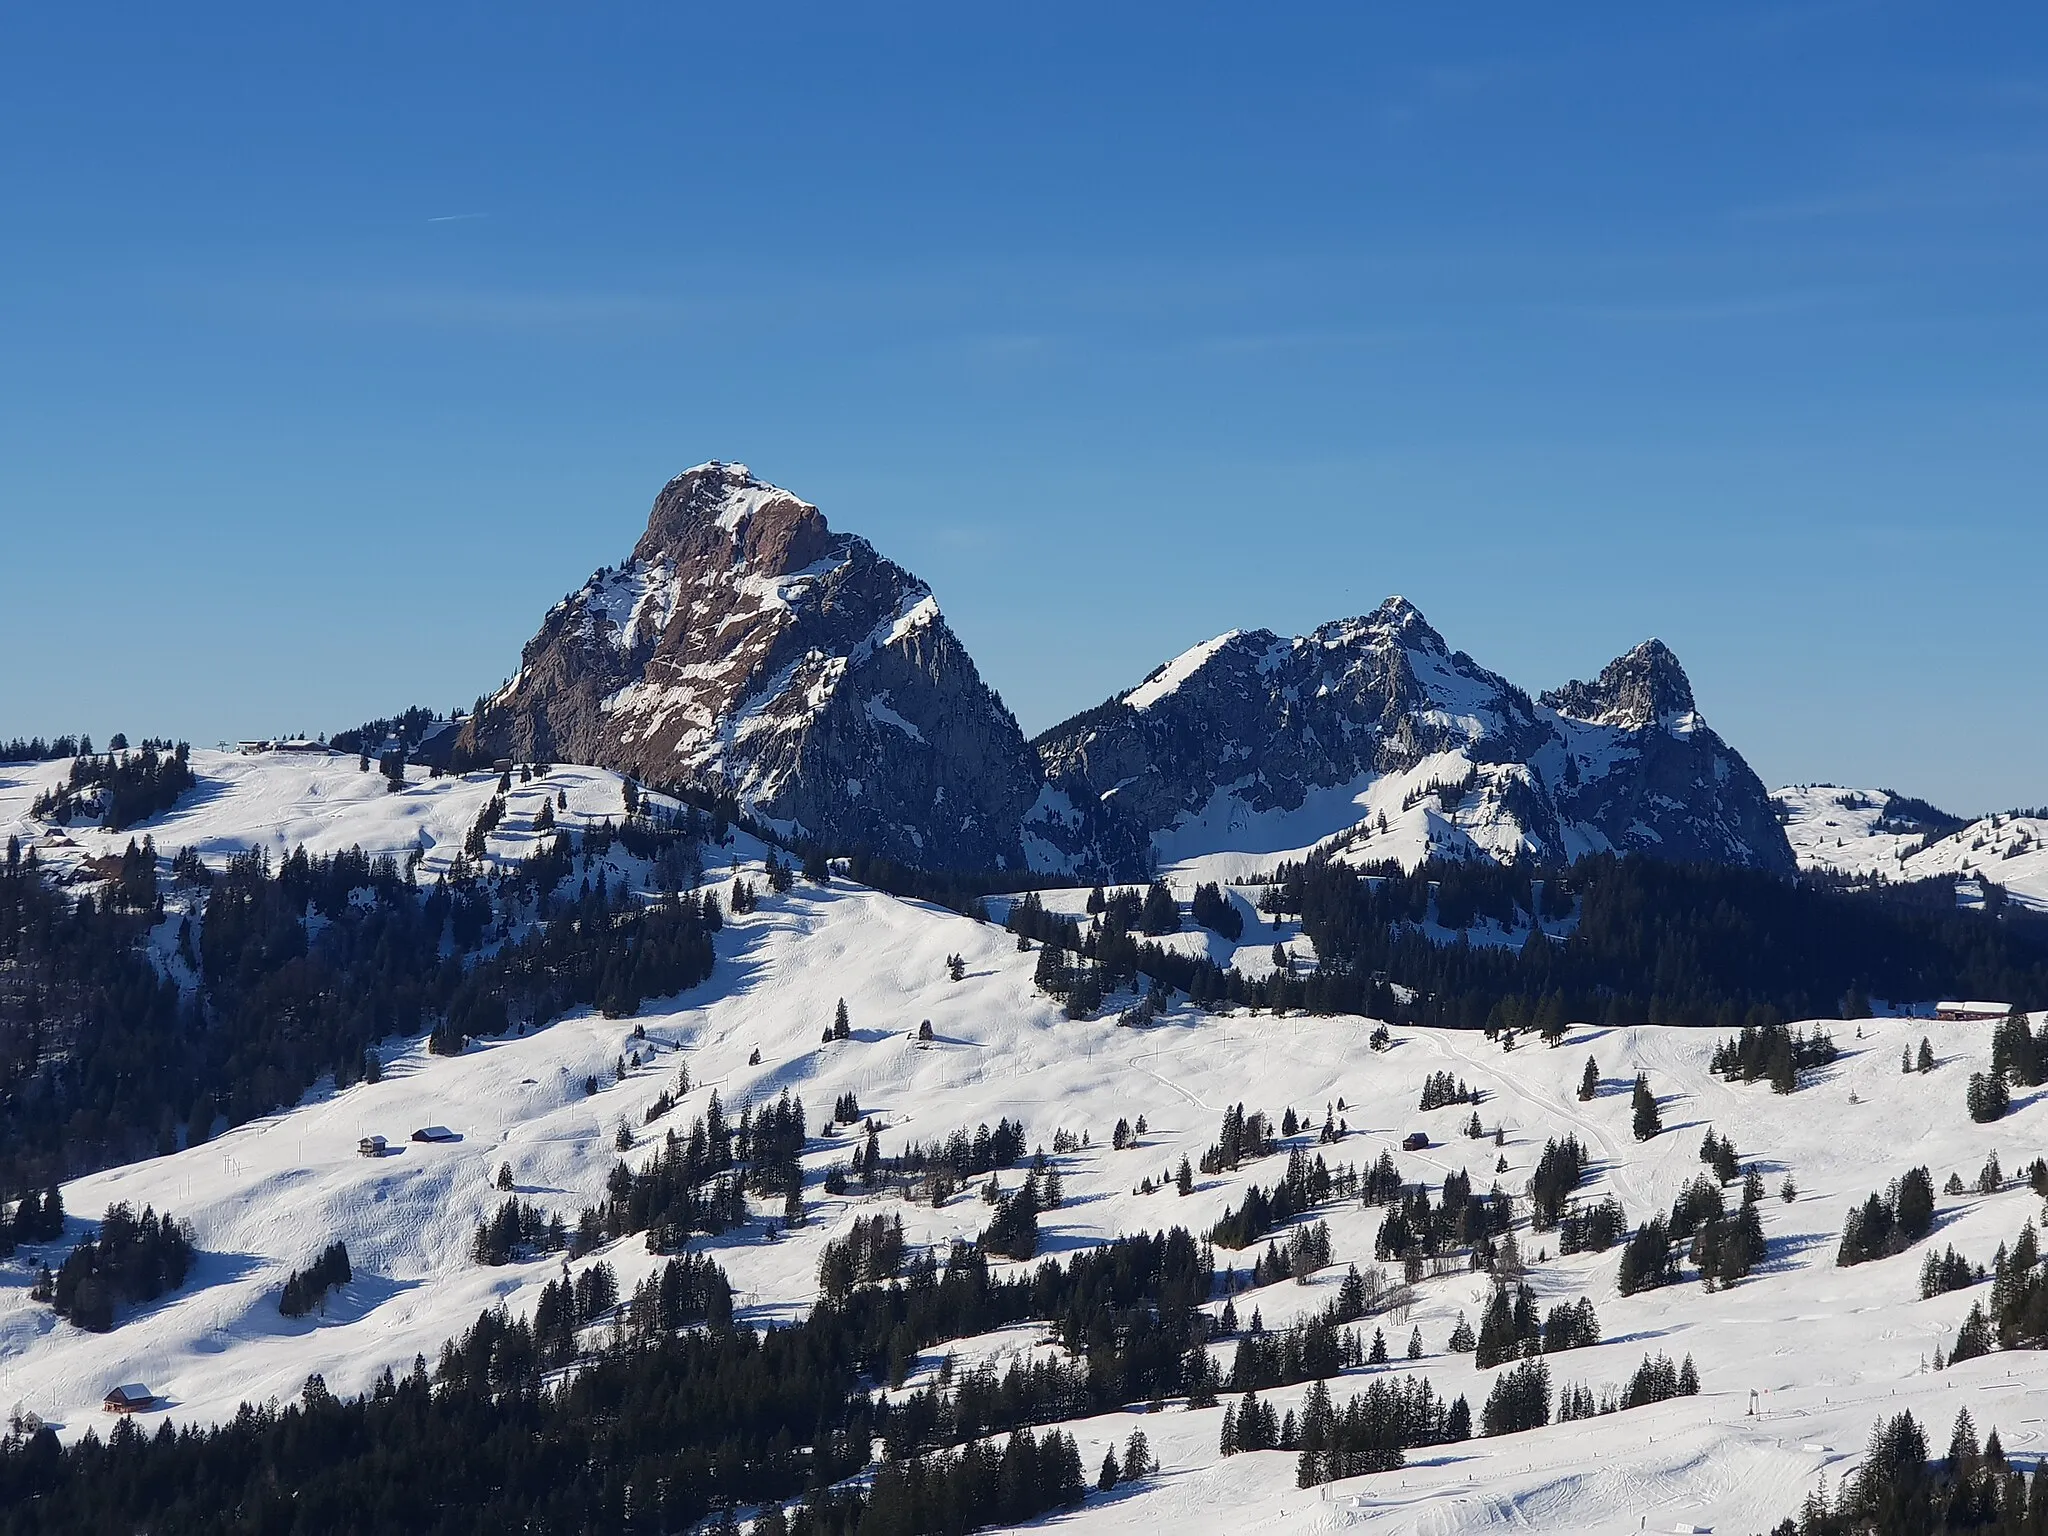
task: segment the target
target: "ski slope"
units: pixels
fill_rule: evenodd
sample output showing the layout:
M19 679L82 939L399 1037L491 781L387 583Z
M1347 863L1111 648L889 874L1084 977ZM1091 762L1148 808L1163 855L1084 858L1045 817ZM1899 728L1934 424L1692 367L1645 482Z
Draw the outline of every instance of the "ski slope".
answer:
M1979 1127L1963 1111L1964 1082L1988 1060L1988 1026L1884 1019L1834 1025L1844 1057L1789 1099L1710 1076L1711 1031L1575 1028L1563 1048L1500 1048L1475 1034L1403 1029L1375 1054L1366 1020L1172 1011L1144 1029L1067 1019L1029 983L1035 959L998 928L837 881L771 895L721 932L713 980L630 1021L579 1016L437 1059L415 1041L390 1041L383 1081L315 1091L303 1104L181 1153L75 1180L63 1190L74 1242L109 1201L153 1204L192 1222L201 1259L187 1284L101 1336L81 1332L25 1298L36 1264L65 1252L63 1242L24 1250L0 1269L0 1406L41 1413L69 1439L106 1424L99 1398L115 1382L144 1380L166 1401L143 1422L220 1420L244 1400L289 1399L315 1371L337 1392L360 1391L469 1326L486 1306L529 1309L561 1258L487 1269L467 1257L474 1224L502 1199L491 1177L509 1163L519 1194L569 1218L599 1197L623 1120L642 1159L670 1125L685 1129L716 1090L731 1113L790 1089L809 1109L808 1225L772 1237L770 1215L708 1242L755 1322L788 1321L812 1303L820 1249L860 1214L901 1214L912 1245L972 1237L988 1214L971 1189L941 1208L823 1193L824 1170L851 1153L858 1133L814 1134L837 1095L851 1090L883 1126L884 1152L1011 1116L1048 1150L1058 1129L1089 1133L1089 1148L1057 1159L1067 1199L1042 1219L1042 1252L1055 1257L1128 1231L1212 1225L1252 1182L1274 1183L1286 1151L1178 1195L1137 1191L1209 1146L1227 1104L1320 1121L1341 1097L1350 1134L1325 1156L1366 1165L1390 1147L1405 1176L1435 1183L1459 1167L1519 1194L1547 1138L1577 1133L1593 1159L1582 1199L1613 1192L1639 1222L1702 1171L1696 1148L1711 1125L1764 1173L1769 1262L1732 1291L1708 1295L1696 1281L1623 1299L1614 1288L1619 1252L1558 1258L1550 1238L1519 1232L1540 1306L1590 1296L1608 1342L1550 1358L1554 1381L1621 1386L1648 1351L1696 1358L1703 1394L1607 1418L1414 1452L1406 1470L1297 1491L1292 1454L1217 1455L1221 1410L1114 1413L1070 1425L1090 1466L1142 1425L1164 1470L1059 1519L1076 1532L1382 1532L1764 1530L1793 1509L1821 1475L1838 1483L1877 1416L1911 1408L1940 1444L1961 1402L2022 1461L2048 1450L2040 1355L1993 1355L1939 1375L1926 1366L1982 1289L1918 1300L1919 1251L1846 1270L1832 1262L1847 1209L1915 1164L1971 1181L1992 1150L2012 1174L2048 1140L2042 1092L2022 1093L2005 1121ZM353 763L207 759L201 794L150 828L164 853L189 842L214 857L254 841L401 850L431 837L430 861L459 841L496 779L430 781L391 795ZM1444 1346L1460 1311L1477 1326L1488 1282L1463 1272L1422 1282L1408 1316L1381 1319L1395 1363L1480 1408L1491 1376ZM1349 1264L1370 1265L1380 1211L1328 1206L1336 1263L1310 1286L1279 1283L1234 1299L1275 1327L1323 1307ZM2016 1185L1989 1196L1940 1197L1934 1241L1984 1263L2040 1205ZM339 1237L357 1272L320 1317L288 1321L275 1308L282 1280ZM1462 1137L1470 1106L1416 1111L1422 1078L1444 1069L1483 1090L1482 1123L1506 1130L1504 1148ZM556 769L578 815L612 814L619 787L611 775ZM1630 1084L1641 1069L1661 1099L1665 1134L1640 1145L1630 1137ZM948 1346L965 1361L1045 1347L1037 1328ZM655 1262L632 1237L575 1264L610 1261L626 1290ZM696 1087L663 1120L645 1126L646 1109L686 1062ZM759 846L739 838L709 880L759 874ZM1927 1035L1941 1064L1930 1076L1901 1076L1899 1054ZM1114 1122L1144 1116L1148 1130L1135 1151L1109 1150ZM843 997L855 1037L827 1046L818 1037ZM1288 937L1246 911L1245 951ZM1584 1105L1574 1093L1588 1055L1600 1065L1601 1093ZM427 1146L403 1138L428 1123L452 1127L461 1141ZM358 1157L359 1136L391 1137L392 1156ZM1424 1359L1401 1360L1410 1326L1422 1330ZM1371 1371L1330 1383L1340 1405ZM1419 1128L1432 1147L1402 1153L1401 1137ZM1261 1395L1298 1409L1302 1387ZM1799 1198L1776 1198L1788 1172Z

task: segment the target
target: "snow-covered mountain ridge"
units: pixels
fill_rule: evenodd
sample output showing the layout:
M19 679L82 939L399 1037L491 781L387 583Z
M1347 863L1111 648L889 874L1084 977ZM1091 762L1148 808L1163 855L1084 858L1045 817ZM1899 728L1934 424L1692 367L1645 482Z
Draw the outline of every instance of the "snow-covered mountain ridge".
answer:
M1446 643L1412 604L1396 596L1370 614L1287 639L1266 631L1233 631L1183 653L1136 687L1036 738L1049 780L1073 804L1095 799L1135 830L1160 860L1232 872L1324 846L1352 859L1414 864L1431 855L1567 861L1590 851L1626 851L1790 872L1794 861L1761 784L1740 757L1704 724L1676 656L1654 639L1609 664L1593 682L1572 682L1537 699ZM1057 846L1060 818L1043 801L1027 831Z
M1411 864L1433 855L1561 860L1605 848L1790 871L1795 864L1755 775L1702 721L1677 658L1655 640L1538 700L1447 644L1403 598L1296 638L1234 630L1184 652L1132 689L1027 743L949 628L929 587L855 536L831 531L818 509L731 463L686 470L662 490L631 558L594 576L547 615L514 677L464 728L459 754L588 762L663 782L722 790L779 832L929 868L1012 869L1129 879L1193 858L1240 870L1340 840L1346 856Z

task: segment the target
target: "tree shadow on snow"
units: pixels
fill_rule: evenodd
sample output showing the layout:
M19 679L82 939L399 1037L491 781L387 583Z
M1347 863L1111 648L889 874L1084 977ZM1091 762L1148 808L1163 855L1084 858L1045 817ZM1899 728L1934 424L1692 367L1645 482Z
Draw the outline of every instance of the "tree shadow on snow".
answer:
M1807 1232L1766 1237L1764 1260L1752 1271L1758 1275L1784 1273L1800 1267L1803 1256L1816 1250L1828 1248L1839 1241L1838 1235L1825 1232Z
M118 1327L124 1327L155 1316L181 1304L204 1303L206 1292L245 1278L267 1266L259 1256L244 1253L195 1250L185 1283L147 1302L121 1309L118 1314Z
M2010 1116L2048 1097L2048 1087L2044 1087L2028 1093L2023 1097L2015 1097L2011 1099L2007 1113Z
M231 790L226 780L201 775L193 789L179 796L170 808L133 825L127 829L139 843L142 834L160 827L170 821L225 797Z
M358 1273L348 1284L328 1291L321 1305L300 1318L288 1318L276 1310L277 1294L269 1294L247 1314L246 1322L254 1322L267 1314L265 1331L282 1336L304 1336L322 1327L358 1322L394 1298L424 1286L423 1279L400 1281L384 1276Z
M1047 1257L1072 1253L1084 1249L1093 1249L1102 1245L1102 1239L1082 1233L1058 1230L1046 1230L1042 1226L1034 1259L1022 1262L1019 1273L1028 1271L1030 1266Z
M1603 1346L1630 1344L1659 1340L1683 1331L1678 1325L1668 1327L1648 1328L1608 1337L1602 1337L1599 1343ZM1683 1280L1670 1283L1659 1289L1674 1290L1697 1282Z

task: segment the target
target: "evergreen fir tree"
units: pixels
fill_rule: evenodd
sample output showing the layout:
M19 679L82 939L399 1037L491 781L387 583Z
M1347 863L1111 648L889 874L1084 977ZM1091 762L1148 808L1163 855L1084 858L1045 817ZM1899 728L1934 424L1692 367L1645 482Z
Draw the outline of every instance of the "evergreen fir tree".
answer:
M1120 1479L1121 1474L1114 1446L1106 1449L1097 1480L1097 1488L1104 1492L1112 1490Z
M2004 1116L2010 1106L2010 1097L2003 1074L1995 1072L1972 1074L1966 1092L1966 1104L1971 1119L1979 1123L1995 1122Z
M1652 1139L1661 1132L1661 1116L1654 1096L1650 1090L1646 1073L1638 1073L1634 1090L1632 1120L1633 1135L1638 1142Z
M1448 1351L1456 1353L1471 1352L1476 1349L1476 1338L1464 1312L1460 1311L1447 1343Z
M1127 1440L1122 1469L1123 1481L1130 1481L1149 1476L1157 1469L1150 1450L1148 1439L1143 1431L1134 1429Z

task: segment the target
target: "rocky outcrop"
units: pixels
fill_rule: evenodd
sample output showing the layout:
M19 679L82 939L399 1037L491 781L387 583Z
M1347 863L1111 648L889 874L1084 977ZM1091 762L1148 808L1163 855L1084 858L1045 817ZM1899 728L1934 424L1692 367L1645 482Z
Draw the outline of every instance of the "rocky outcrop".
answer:
M982 680L924 584L856 536L832 531L818 508L754 477L744 465L713 463L685 471L663 488L629 561L598 573L548 613L512 681L477 712L456 750L469 756L577 761L731 794L753 815L791 834L929 867L1019 867L1019 824L1039 793L1039 769L1013 717Z
M1652 638L1606 666L1593 683L1573 681L1541 695L1543 705L1580 720L1639 731L1660 724L1668 730L1687 717L1694 717L1694 702L1690 684L1675 655L1662 641Z
M1567 754L1554 794L1562 818L1615 850L1646 852L1677 861L1722 863L1791 874L1798 866L1767 789L1742 758L1708 727L1695 708L1691 685L1673 652L1653 638L1608 665L1592 683L1574 681L1540 696Z

